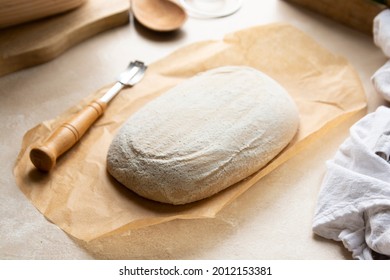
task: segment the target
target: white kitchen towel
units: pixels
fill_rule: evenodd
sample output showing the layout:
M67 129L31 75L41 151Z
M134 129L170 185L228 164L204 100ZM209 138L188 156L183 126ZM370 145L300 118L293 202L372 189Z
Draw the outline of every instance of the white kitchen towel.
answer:
M350 136L340 147L333 159L327 162L327 172L323 181L318 199L313 225L313 231L320 236L338 241L342 241L345 247L352 252L353 259L385 259L390 258L390 163L387 161L390 157L390 108L381 106L373 113L367 115L351 127Z
M375 89L385 100L390 101L390 61L389 61L385 64L375 72L371 79Z
M381 48L384 54L389 58L390 58L390 10L386 9L381 12L374 18L373 27L373 34L374 42L377 46Z
M373 32L374 42L377 46L381 48L386 57L390 58L390 10L386 9L377 15L374 20L373 27ZM390 61L383 66L375 72L371 79L374 86L376 90L385 100L390 101Z

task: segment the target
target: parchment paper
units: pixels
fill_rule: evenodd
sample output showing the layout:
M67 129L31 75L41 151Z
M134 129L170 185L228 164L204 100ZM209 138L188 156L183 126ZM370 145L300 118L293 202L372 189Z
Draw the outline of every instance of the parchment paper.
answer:
M21 150L14 167L14 175L21 190L43 215L73 237L86 241L176 219L212 218L223 208L268 173L303 149L309 142L321 137L327 130L366 107L365 95L358 76L346 60L327 51L305 34L289 25L281 24L274 24L265 26L254 27L227 35L222 41L209 41L196 43L182 48L163 59L149 66L145 77L136 87L124 89L110 104L106 112L73 148L57 160L56 168L49 173L44 173L35 169L29 159L31 145L41 142L62 122L93 99L101 96L112 84L96 92L65 113L54 119L40 124L27 132L24 137ZM115 181L106 171L106 153L113 137L125 120L146 103L180 82L200 72L224 65L244 65L256 68L271 76L286 88L297 104L300 114L300 128L295 138L286 149L264 168L241 182L205 200L181 206L174 206L151 201L140 197Z

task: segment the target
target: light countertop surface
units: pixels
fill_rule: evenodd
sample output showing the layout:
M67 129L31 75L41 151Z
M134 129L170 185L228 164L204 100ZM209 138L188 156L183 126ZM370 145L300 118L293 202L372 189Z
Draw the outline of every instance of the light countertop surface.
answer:
M218 40L228 33L254 26L277 22L288 23L300 29L330 51L344 57L353 65L360 77L367 96L369 112L375 110L383 101L373 89L370 78L374 72L386 62L386 58L374 44L372 38L321 16L280 0L255 1L245 0L241 9L233 15L223 18L205 20L190 17L180 31L172 34L158 34L148 31L132 20L128 24L97 35L73 47L57 58L44 64L0 77L0 139L1 170L0 183L1 187L0 206L0 259L290 259L350 259L351 255L340 242L330 241L312 234L311 224L322 179L326 171L325 162L331 158L348 135L348 129L358 118L352 119L331 130L324 138L311 144L296 156L262 179L212 219L190 220L178 220L129 232L120 236L85 244L74 239L46 219L26 198L16 185L12 172L15 161L20 149L23 136L28 130L44 120L52 119L90 94L115 80L117 74L127 67L129 60L138 59L149 64L190 43L207 40Z

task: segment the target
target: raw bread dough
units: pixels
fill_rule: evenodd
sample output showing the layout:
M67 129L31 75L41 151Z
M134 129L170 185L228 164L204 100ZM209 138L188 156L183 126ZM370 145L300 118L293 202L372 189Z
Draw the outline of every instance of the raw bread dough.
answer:
M297 131L299 122L298 111L294 103L284 88L268 76L252 68L236 66L228 66L207 71L185 81L149 103L131 116L112 141L107 157L107 168L110 174L124 185L145 198L172 204L183 204L206 198L236 183L262 168L288 145Z

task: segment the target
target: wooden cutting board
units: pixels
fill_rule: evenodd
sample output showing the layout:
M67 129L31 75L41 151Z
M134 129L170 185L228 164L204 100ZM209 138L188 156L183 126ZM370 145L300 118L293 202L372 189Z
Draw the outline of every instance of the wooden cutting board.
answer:
M129 23L129 18L130 0L88 0L81 7L66 13L40 20L4 29L0 29L0 76L25 68L46 62L55 58L74 45L98 33L117 26Z
M286 2L290 2L302 6L332 19L343 24L372 36L373 20L377 14L388 7L378 3L373 0L302 0L285 0Z

